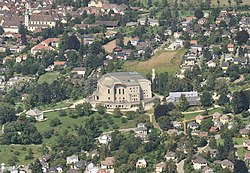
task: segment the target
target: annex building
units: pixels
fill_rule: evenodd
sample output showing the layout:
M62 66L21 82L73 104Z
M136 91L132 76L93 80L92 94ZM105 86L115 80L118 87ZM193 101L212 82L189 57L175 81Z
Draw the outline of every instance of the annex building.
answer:
M151 81L142 76L136 72L114 72L112 73L108 73L104 75L98 80L97 87L96 91L87 99L94 107L97 104L102 104L108 108L108 109L112 109L118 107L122 109L126 109L137 108L141 102L144 107L152 103L154 99L152 95L151 86Z

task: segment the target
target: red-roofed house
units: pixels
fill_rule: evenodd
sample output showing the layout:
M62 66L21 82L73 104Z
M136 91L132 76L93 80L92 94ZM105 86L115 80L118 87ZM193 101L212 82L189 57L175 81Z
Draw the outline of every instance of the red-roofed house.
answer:
M234 50L234 44L231 44L231 43L227 45L228 50L229 52L233 52Z

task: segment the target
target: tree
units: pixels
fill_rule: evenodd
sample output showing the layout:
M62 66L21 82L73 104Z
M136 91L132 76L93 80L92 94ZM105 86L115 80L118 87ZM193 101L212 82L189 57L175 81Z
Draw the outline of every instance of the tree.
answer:
M229 98L227 97L227 93L223 92L223 94L222 92L218 100L218 104L221 106L226 105L224 104L229 103Z
M158 124L159 123L161 129L166 131L172 128L173 128L173 124L171 123L171 119L167 116L162 116L164 117L160 117L158 120Z
M199 9L197 10L195 10L194 15L197 19L199 19L203 17L204 15L203 11Z
M213 122L211 118L209 118L201 122L200 128L202 131L206 131L212 127L213 126Z
M102 115L106 112L106 107L101 104L97 104L96 107L98 113Z
M27 43L27 37L26 39L27 30L22 22L19 26L19 33L21 36L21 42L23 45Z
M208 107L212 105L212 97L210 93L206 91L204 91L201 96L200 99L201 97L201 105L204 107Z
M83 112L85 116L90 116L92 112L92 105L88 102L86 102L82 104L82 106Z
M231 102L232 108L234 112L235 113L237 114L242 112L248 110L249 106L249 100L247 96L244 92L245 91L236 92L238 91L234 92L232 97L233 97Z
M238 42L239 45L241 45L247 42L249 38L249 35L247 31L245 30L241 30L243 31L239 31L236 36L235 38Z
M15 121L17 118L15 114L15 108L11 105L7 103L3 102L0 102L0 125L2 125L6 123L7 122Z
M182 94L180 97L179 102L177 106L178 107L180 111L185 111L189 106L189 102L188 102L186 97L184 97L186 96Z
M53 127L54 127L61 124L61 123L60 119L56 117L56 118L51 119L50 122L50 126Z
M120 117L122 115L121 111L119 107L115 108L113 113L116 117Z
M248 168L246 166L245 162L242 160L236 160L234 164L234 173L247 173L248 172Z
M161 26L170 26L172 22L172 17L171 10L168 6L164 6L165 8L164 7L163 11L160 16L159 23Z
M0 34L1 36L4 32L2 25L1 27L0 25Z
M214 136L212 136L209 141L209 145L211 149L216 149L217 148L217 144L216 140Z
M39 160L40 159L36 159L34 163L32 165L31 163L31 168L30 168L32 172L33 173L42 173L43 171L42 170L42 166Z

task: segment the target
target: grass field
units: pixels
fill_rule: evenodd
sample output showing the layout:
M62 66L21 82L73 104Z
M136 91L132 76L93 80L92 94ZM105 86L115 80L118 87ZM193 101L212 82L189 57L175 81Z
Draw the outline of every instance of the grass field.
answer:
M84 116L76 118L74 118L67 116L59 116L59 112L57 111L53 111L55 112L49 112L44 114L47 120L43 122L36 123L36 126L39 132L42 134L47 131L54 130L55 133L61 133L65 130L68 130L69 132L73 132L75 127L83 126L88 118L90 118L91 117ZM114 124L119 127L119 129L130 128L134 128L139 123L145 120L149 122L149 119L147 115L142 115L138 116L133 120L128 120L128 122L127 123L123 123L121 118L116 118L112 115L109 115L111 119L112 119L114 123L113 125L109 125L107 130L102 128L104 127L100 127L101 132L102 131L108 131L113 130L113 126ZM55 127L50 127L50 120L54 118L57 117L61 122L61 124ZM52 144L55 138L55 136L50 139L44 139L44 144L48 145ZM106 120L96 112L91 116L95 117L99 117L101 122L106 121Z
M25 156L26 156L28 152L28 148L32 149L33 154L34 158L37 158L41 156L42 155L41 150L41 146L31 145L23 145L25 146L17 145L0 145L0 163L7 163L14 157L12 156L17 156L18 160L19 160L17 164L27 164L32 162L33 160L34 159L29 160L25 160Z
M225 7L232 6L230 7L236 6L237 6L237 5L234 0L231 0L231 4L229 6L228 0L219 0L220 4L219 5L221 7L227 6ZM248 5L250 5L250 1L248 0L243 0L243 3L239 4L239 6ZM217 7L218 6L217 0L211 0L211 6L214 7L214 6Z
M116 46L116 40L113 40L107 43L108 44L103 45L103 49L104 48L106 52L111 53L113 52L113 50ZM125 37L124 40L124 44L127 44L130 39L131 38Z
M74 103L75 102L77 101L75 100L70 99L68 100L64 100L60 102L48 104L46 105L37 107L38 109L43 111L53 109L55 109L67 107Z
M186 51L185 49L182 49L178 51L168 51L162 50L157 52L151 59L144 61L128 61L124 63L123 68L124 71L136 71L144 74L151 73L152 68L156 69L157 74L158 73L167 72L171 74L175 74L175 73L179 67L180 64L182 60L182 58Z
M75 127L84 126L86 120L91 117L89 117L85 116L77 118L73 118L68 116L59 116L58 110L53 112L45 113L44 114L46 118L46 121L42 122L36 123L36 126L39 132L43 135L44 132L48 131L53 130L53 134L51 138L49 139L44 138L43 144L51 147L52 145L55 141L58 135L63 133L66 130L68 130L68 133L76 133ZM32 149L32 151L34 159L38 158L42 155L41 145L0 145L0 163L8 163L15 155L18 159L17 165L18 164L25 164L32 163L33 159L29 160L25 160L25 157L28 153L28 149ZM114 130L113 127L115 124L119 129L130 128L135 128L138 123L146 121L148 122L150 118L146 115L140 115L136 116L133 120L129 120L125 123L122 122L122 117L116 118L112 115L107 115L113 120L113 124L112 125L108 123L108 127L107 129L103 129L102 125L104 121L108 121L102 116L101 116L96 112L91 115L92 116L99 120L97 121L101 131L109 131ZM61 124L55 127L51 127L50 124L50 120L56 117L60 118Z
M196 116L203 113L204 112L196 112L192 113L184 114L184 118L188 119L187 120L195 118ZM216 109L209 110L208 113L210 115L216 112L222 113L222 109L220 108L214 108Z
M56 80L60 73L58 72L46 72L45 74L40 76L38 80L38 83L41 84L45 82L48 82L46 83L50 84L55 80Z

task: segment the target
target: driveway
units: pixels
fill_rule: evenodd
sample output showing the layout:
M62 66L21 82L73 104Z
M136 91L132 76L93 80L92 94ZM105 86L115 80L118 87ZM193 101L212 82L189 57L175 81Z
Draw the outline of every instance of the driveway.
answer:
M177 168L177 172L180 173L184 173L184 165L185 159L183 159L183 160L176 164Z

